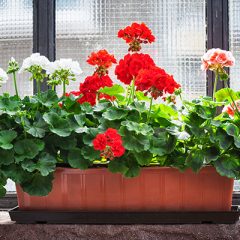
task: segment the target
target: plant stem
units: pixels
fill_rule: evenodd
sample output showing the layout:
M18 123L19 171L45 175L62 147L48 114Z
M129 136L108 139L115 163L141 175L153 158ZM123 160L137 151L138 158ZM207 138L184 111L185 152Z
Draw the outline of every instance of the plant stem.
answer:
M135 78L133 78L132 83L132 101L134 101L135 95Z
M39 96L41 91L40 85L40 81L38 80L36 80L37 86L37 90Z
M215 76L215 78L213 91L213 95L212 98L214 102L215 100L215 95L217 86L218 78L218 70L216 70L215 72L214 70Z
M151 110L153 101L153 97L151 97L149 109L147 117L147 124L149 122L150 118Z
M230 91L229 90L228 86L227 81L224 81L225 88L226 88L230 97L232 102L233 102L235 108L238 116L240 119L240 113L236 104Z
M15 89L16 96L19 97L18 92L16 78L16 72L13 72L13 77Z
M66 85L64 80L63 82L63 96L65 96L66 90Z
M52 90L54 91L55 90L55 86L53 84L52 86Z
M134 90L135 85L134 82L135 82L134 78L131 82L130 93L128 99L127 105L128 105L133 101L134 97L134 92L135 88Z

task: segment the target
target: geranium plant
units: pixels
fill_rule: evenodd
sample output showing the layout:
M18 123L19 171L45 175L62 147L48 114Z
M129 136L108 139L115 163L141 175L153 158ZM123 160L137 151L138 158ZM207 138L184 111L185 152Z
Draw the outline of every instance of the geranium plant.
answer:
M156 40L150 29L143 23L134 23L118 32L118 37L123 39L129 46L127 54L119 61L105 49L91 53L86 62L95 67L91 76L87 76L76 91L66 92L67 85L78 77L82 72L78 63L69 59L61 59L51 63L47 58L36 53L24 60L19 72L28 71L31 75L30 80L36 81L38 91L37 95L20 98L17 87L18 83L16 78L19 68L18 64L14 59L10 60L7 73L12 76L16 92L16 96L10 96L7 92L0 97L0 194L5 195L4 185L9 177L31 195L47 195L51 190L54 172L58 166L86 169L90 167L107 167L112 173L120 173L127 177L135 177L139 175L141 167L154 166L167 166L177 168L182 171L190 167L196 172L206 165L213 165L221 175L233 178L240 178L240 134L239 130L240 122L239 114L240 94L234 91L228 87L228 74L224 68L234 65L234 59L231 53L218 49L209 50L202 58L202 70L213 70L216 76L213 98L209 97L203 97L190 101L181 101L181 87L170 73L159 67L149 55L139 52L144 44L151 44ZM52 88L45 92L40 92L40 86L45 78ZM9 76L0 68L0 84L6 82ZM226 88L216 91L216 85L219 80L224 81ZM117 80L113 80L109 75L109 68L114 67ZM63 89L62 95L58 96L54 90L57 85L62 85ZM224 106L222 113L217 113ZM177 100L181 104L176 105Z

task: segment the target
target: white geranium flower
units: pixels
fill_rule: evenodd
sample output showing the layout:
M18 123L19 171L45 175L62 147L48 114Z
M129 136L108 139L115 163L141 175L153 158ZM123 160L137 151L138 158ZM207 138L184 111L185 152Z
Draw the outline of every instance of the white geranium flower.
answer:
M47 74L51 74L58 70L69 70L72 74L76 75L76 76L81 74L82 72L82 71L78 62L73 60L69 58L65 59L66 58L62 58L59 60L55 60L57 61L52 62L48 65L47 72Z
M43 69L46 70L48 66L50 63L50 61L44 56L40 55L40 53L33 53L31 56L25 59L24 60L22 66L19 71L19 73L21 73L25 71L31 67L32 66L37 65L35 66L39 66Z
M0 69L0 85L7 82L8 78L8 76L6 72L1 68Z

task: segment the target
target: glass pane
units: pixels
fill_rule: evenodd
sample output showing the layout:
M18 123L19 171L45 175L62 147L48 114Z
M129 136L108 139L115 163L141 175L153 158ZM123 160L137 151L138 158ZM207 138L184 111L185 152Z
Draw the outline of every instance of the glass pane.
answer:
M32 0L0 0L0 63L0 67L6 70L9 59L13 56L20 64L22 64L22 60L31 54L32 50L33 22L32 18L33 12ZM17 77L19 93L22 96L27 95L31 95L33 92L33 88L32 83L28 79L28 74L18 74ZM15 94L12 77L10 78L7 83L2 85L0 89L0 95L4 92L8 92L11 94ZM15 185L12 181L8 180L7 187L7 191L15 191Z
M236 59L236 64L230 71L230 76L231 78L230 83L231 87L235 89L236 90L240 90L239 80L240 72L240 67L239 63L240 59L240 1L238 0L229 0L229 20L230 46L230 51L232 51L234 56Z
M230 50L233 54L236 60L235 66L230 69L230 86L234 89L239 91L240 89L239 79L240 73L240 64L239 66L240 58L240 1L238 0L229 0L229 32ZM240 191L240 181L235 181L234 188L235 191Z
M135 21L140 22L145 22L152 30L158 41L153 44L148 46L144 46L143 51L151 54L158 65L166 69L169 73L173 74L176 80L182 84L186 98L193 98L200 95L205 95L206 91L206 85L205 74L200 69L200 59L205 50L206 35L205 22L205 0L147 0L143 1L135 0L124 0L120 1L110 0L87 0L72 1L56 0L56 15L57 21L56 25L57 41L57 58L65 57L69 57L79 61L84 72L81 78L81 82L88 75L93 73L93 68L87 65L85 61L90 52L105 48L119 59L127 52L127 47L123 40L117 38L117 33L119 29L124 27ZM75 82L68 87L68 90L77 90L79 83Z
M33 12L32 0L0 0L0 60L0 67L6 70L7 64L9 60L12 56L22 65L22 60L28 56L32 53L32 48L33 22L32 18ZM28 79L28 74L21 74L17 75L18 81L18 86L19 92L22 96L32 94L33 90L32 83ZM10 77L9 81L0 88L0 94L4 92L8 92L11 94L15 93L12 79Z

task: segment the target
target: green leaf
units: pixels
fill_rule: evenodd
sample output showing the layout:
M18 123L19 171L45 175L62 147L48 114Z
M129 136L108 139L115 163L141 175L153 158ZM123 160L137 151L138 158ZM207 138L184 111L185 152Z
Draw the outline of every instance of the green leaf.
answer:
M5 165L1 166L1 169L3 173L6 177L11 179L16 183L21 183L25 181L31 177L31 175L30 173L23 170L22 167L16 164L12 164L8 165Z
M79 126L83 127L84 126L86 117L85 114L78 114L73 116L75 117L74 118Z
M214 147L207 147L209 148L204 148L206 149L202 150L202 154L204 158L204 162L208 164L212 162L212 161L216 161L220 155L220 152L218 148Z
M164 104L157 104L152 106L152 111L151 118L155 119L162 118L169 119L174 118L178 116L178 112L171 107Z
M127 115L127 111L120 109L119 109L115 107L112 107L110 108L105 112L101 115L105 118L112 121L115 120L117 120L125 118Z
M44 118L45 122L49 124L50 131L60 136L65 137L70 135L72 130L71 129L69 122L65 119L60 117L57 113L51 112L47 113L46 112L43 116L43 120Z
M148 136L145 136L141 134L136 134L135 132L131 132L126 129L125 127L121 127L119 132L122 136L123 144L124 142L124 147L128 150L138 152L142 152L148 150L150 146L150 144Z
M81 149L77 148L70 150L68 156L68 161L71 167L76 168L83 169L83 170L88 168L90 164L89 160L85 159L84 158L82 155Z
M0 99L0 110L4 111L5 112L10 115L12 115L16 114L16 113L19 109L19 100L14 97L9 97L9 95L5 94Z
M52 190L52 186L53 174L49 174L48 176L43 176L39 173L35 173L32 177L23 183L22 182L21 187L24 189L22 190L26 192L30 195L35 196L44 196L48 195L51 191Z
M123 121L121 124L121 125L126 127L129 131L133 131L137 134L141 134L146 136L153 133L153 129L148 125L144 123L138 123L131 121Z
M56 168L56 164L57 162L55 158L49 154L47 153L42 153L37 161L38 162L35 162L31 160L26 160L21 163L22 166L24 170L27 170L28 172L32 172L36 170L38 170L41 174L42 176L46 176L50 174L48 173L54 172Z
M151 136L150 144L151 143L150 149L149 151L153 154L157 154L155 155L162 156L171 153L174 149L176 142L176 138L168 133L165 129L159 129L156 129L154 134L155 135Z
M137 177L140 173L141 168L140 167L137 162L129 160L127 166L128 166L128 170L124 173L124 176L128 178Z
M214 162L214 165L217 171L221 176L225 176L231 178L235 178L239 172L239 161L240 161L239 157L234 157L233 155L227 154L223 154L225 155L220 156L218 160Z
M58 102L58 97L55 91L51 90L48 90L48 91L40 93L40 95L36 95L37 100L43 105L47 107L50 107Z
M231 136L227 135L227 134L223 129L219 128L218 128L216 132L212 137L219 145L223 150L227 150L231 145L233 142L233 140Z
M6 190L4 186L0 185L0 198L5 196L6 194Z
M142 91L137 91L135 92L136 98L140 101L148 101L149 103L150 99L150 98L146 96L145 95Z
M15 131L11 130L3 130L1 131L0 132L0 147L7 150L8 149L12 149L13 147L12 143L11 142L17 137L17 133Z
M236 147L240 149L240 136L236 137L234 137L234 143Z
M14 150L17 154L15 157L16 162L20 162L24 160L25 159L32 159L36 157L38 153L44 149L44 143L42 140L38 139L24 139L16 142L14 146Z
M192 171L198 172L200 170L204 163L204 158L201 150L192 150L189 154L186 160L188 164L188 166L189 166L194 170Z
M14 162L14 152L11 148L11 150L8 150L0 149L0 165L9 165Z
M152 160L153 156L150 152L146 151L138 153L134 153L134 155L138 163L143 166L149 165Z
M233 99L233 100L237 100L238 98L237 94L231 89L230 88L226 89L228 88L223 88L219 90L215 93L215 97L217 102L221 102L228 101L229 103L232 102L230 95L229 97L229 91L231 95L232 95Z
M39 138L43 138L45 135L47 129L47 125L41 117L37 122L35 122L31 125L27 127L27 132L33 136Z
M228 135L235 137L237 137L239 134L239 129L235 124L231 123L227 123L225 127L225 129Z
M120 173L124 174L128 169L128 167L126 165L125 161L124 161L121 159L115 159L111 161L110 161L108 165L108 168L110 172L115 173Z
M94 147L90 147L86 146L82 148L81 149L81 155L85 158L83 159L87 159L91 161L99 160L101 158L100 156L100 152L98 151L96 151L92 148Z
M121 85L115 84L111 87L107 87L101 88L98 92L106 94L110 96L114 96L115 97L119 100L121 101L124 100L124 96L121 95L125 92L125 91L123 87Z

